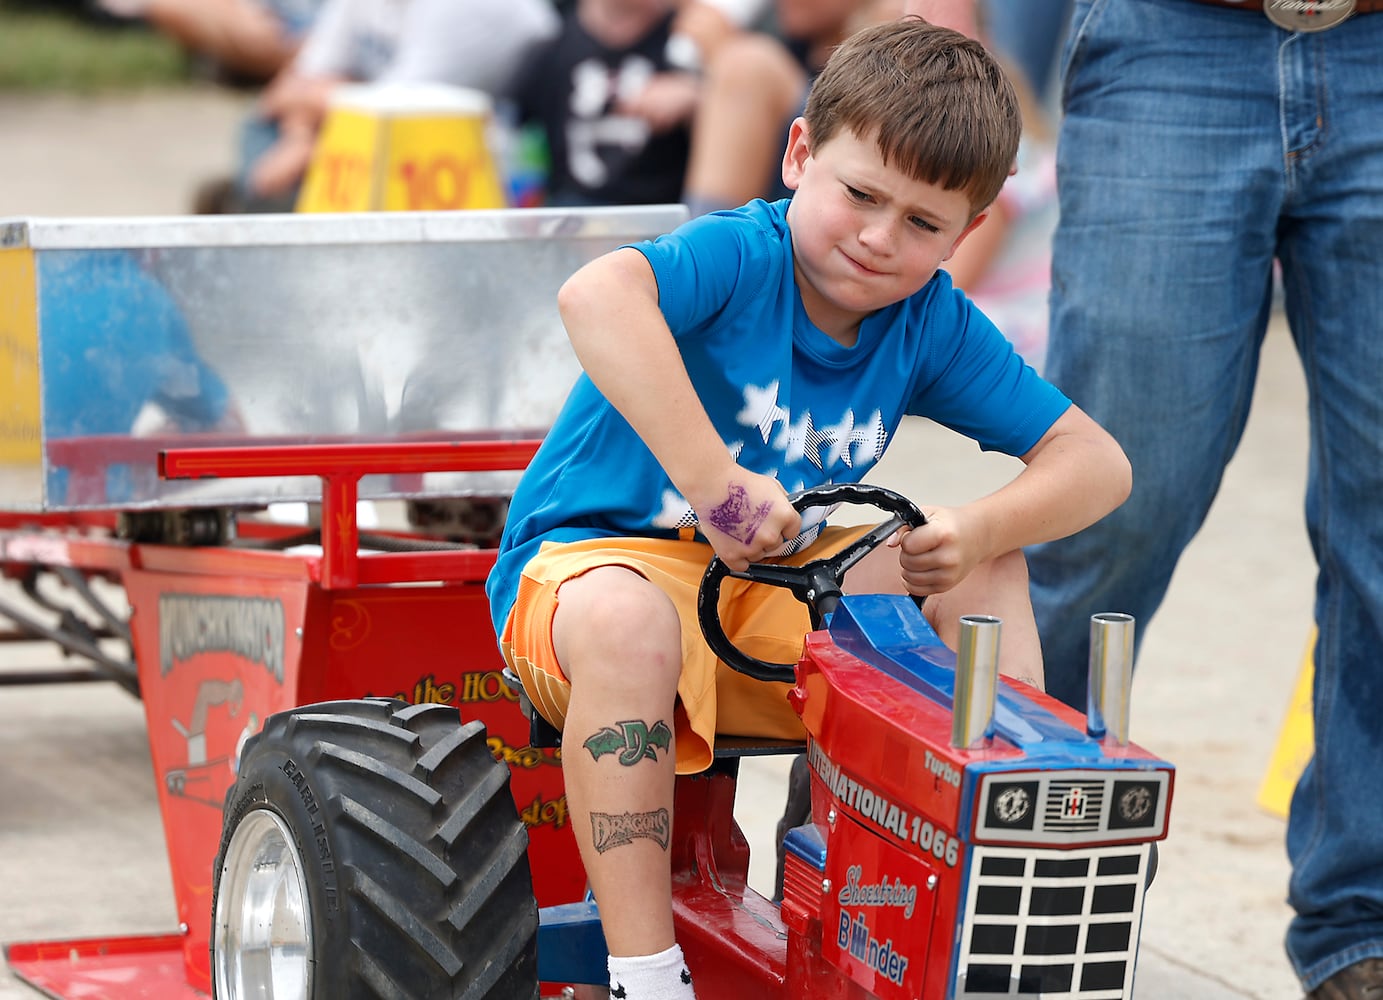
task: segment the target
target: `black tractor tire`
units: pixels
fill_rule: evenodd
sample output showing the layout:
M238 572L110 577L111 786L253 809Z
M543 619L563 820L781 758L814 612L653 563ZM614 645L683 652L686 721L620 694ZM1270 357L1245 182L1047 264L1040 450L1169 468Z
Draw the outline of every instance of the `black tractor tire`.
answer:
M508 768L493 758L482 723L462 723L455 708L380 698L307 705L268 717L261 732L246 743L235 783L227 794L222 837L214 873L211 963L216 1000L304 997L308 1000L444 1000L537 1000L537 912L527 854L528 837L510 794ZM277 930L248 930L245 916L254 906L284 909L282 887L297 880L304 912L283 918L306 928L302 949L283 948ZM246 844L267 843L289 862L265 892L253 893L265 853L246 852ZM258 954L237 951L236 934L264 937ZM230 851L238 829L247 830ZM263 840L248 831L270 831Z

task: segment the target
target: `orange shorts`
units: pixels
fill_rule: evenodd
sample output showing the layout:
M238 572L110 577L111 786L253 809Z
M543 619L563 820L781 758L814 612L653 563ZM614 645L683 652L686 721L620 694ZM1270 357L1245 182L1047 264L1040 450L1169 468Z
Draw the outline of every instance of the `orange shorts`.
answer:
M711 765L715 734L793 739L805 738L800 721L785 698L790 684L759 681L730 669L711 652L703 639L697 619L697 592L713 549L703 542L625 537L545 544L523 570L515 606L504 627L500 645L504 656L518 674L530 699L547 720L562 730L571 688L558 663L551 632L561 584L600 566L623 565L658 585L672 599L681 619L683 663L675 712L676 768L679 773L696 773ZM810 625L809 609L787 590L728 578L722 583L722 620L727 636L745 653L769 662L797 663ZM834 554L873 527L867 525L825 529L819 539L805 550L777 561L794 566Z

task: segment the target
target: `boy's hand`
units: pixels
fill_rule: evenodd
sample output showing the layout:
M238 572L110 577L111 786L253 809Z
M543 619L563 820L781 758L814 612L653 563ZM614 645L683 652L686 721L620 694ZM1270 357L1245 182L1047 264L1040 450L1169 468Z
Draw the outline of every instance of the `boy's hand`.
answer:
M902 578L909 592L921 596L943 593L955 587L987 556L977 541L977 533L957 508L926 509L927 524L917 528L900 530L888 542L889 547L898 547Z
M801 517L788 499L785 491L775 478L738 469L719 492L689 499L697 513L701 530L720 558L734 571L743 571L749 563L761 561L779 550L785 542L795 537L801 529Z

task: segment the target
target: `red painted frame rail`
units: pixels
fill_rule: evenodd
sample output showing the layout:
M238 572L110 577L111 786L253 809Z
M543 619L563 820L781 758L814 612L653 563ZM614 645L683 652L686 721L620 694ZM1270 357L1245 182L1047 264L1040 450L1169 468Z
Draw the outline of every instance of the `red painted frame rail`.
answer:
M322 586L329 589L348 589L373 580L362 570L356 514L360 477L375 474L417 474L432 472L523 470L542 443L539 439L469 440L448 441L213 447L164 449L158 455L159 476L167 479L240 478L268 476L318 476L322 481Z

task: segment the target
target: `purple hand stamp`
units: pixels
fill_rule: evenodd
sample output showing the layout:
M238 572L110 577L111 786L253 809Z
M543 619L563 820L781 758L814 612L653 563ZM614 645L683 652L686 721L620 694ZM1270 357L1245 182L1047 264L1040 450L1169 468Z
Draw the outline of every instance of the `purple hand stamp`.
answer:
M750 544L772 508L772 503L766 502L750 511L747 490L737 485L730 485L726 501L709 511L709 519L712 526L743 544Z

